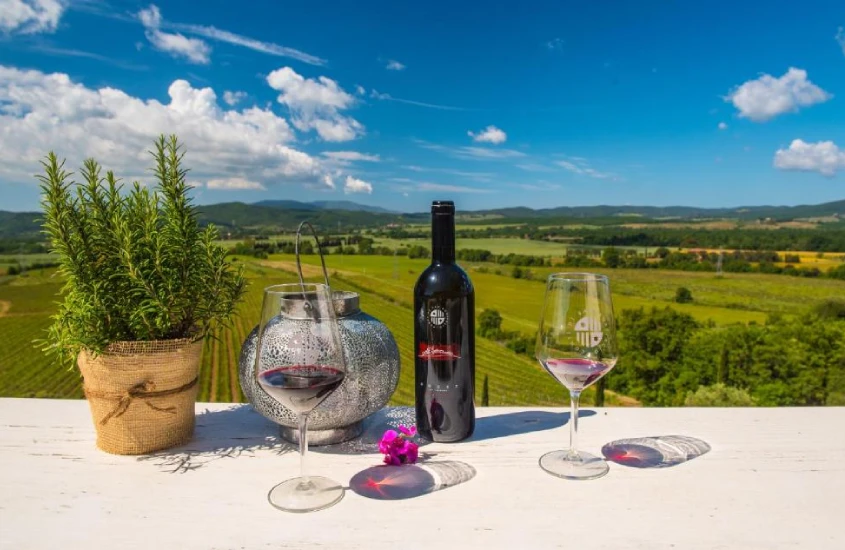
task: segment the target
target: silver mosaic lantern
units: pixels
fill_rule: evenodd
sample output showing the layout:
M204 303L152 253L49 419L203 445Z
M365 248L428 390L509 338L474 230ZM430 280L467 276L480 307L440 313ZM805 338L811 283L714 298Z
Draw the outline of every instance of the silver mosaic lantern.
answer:
M343 384L308 415L308 437L310 445L324 445L342 442L359 436L363 429L363 420L386 405L398 385L400 366L399 350L393 335L382 322L361 310L358 293L332 290L347 370ZM256 326L243 343L239 360L239 377L242 390L247 399L259 413L280 425L282 437L291 442L298 442L297 413L286 408L267 394L257 381L254 373L255 349L258 327ZM286 318L279 317L265 328L265 338L277 339L280 346L286 345L288 331L295 329ZM299 244L302 227L307 224L316 238L326 284L330 284L319 240L312 226L306 221L299 226L296 238L296 259L300 283L303 279L299 253Z

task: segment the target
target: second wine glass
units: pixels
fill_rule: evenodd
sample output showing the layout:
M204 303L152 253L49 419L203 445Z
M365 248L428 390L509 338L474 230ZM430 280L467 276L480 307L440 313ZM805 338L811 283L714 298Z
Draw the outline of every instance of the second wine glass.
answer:
M276 285L265 289L256 348L255 372L258 382L268 395L299 416L300 476L283 482L273 487L268 496L270 503L281 510L293 512L309 512L326 508L343 499L344 491L339 483L325 477L307 475L306 468L308 414L342 384L346 371L342 345L329 286L321 284L296 283Z
M598 380L614 367L619 356L609 282L606 276L588 273L557 273L549 276L539 327L535 356L546 371L569 390L571 401L570 432L570 446L568 450L551 451L540 458L540 466L550 474L567 479L595 479L608 473L608 464L602 458L577 450L579 399L582 391Z

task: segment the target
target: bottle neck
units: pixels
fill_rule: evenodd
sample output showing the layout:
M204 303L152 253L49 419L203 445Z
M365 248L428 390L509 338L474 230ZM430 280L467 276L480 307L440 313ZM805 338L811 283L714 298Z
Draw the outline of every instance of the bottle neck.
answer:
M432 215L432 261L442 263L454 263L455 259L455 223L454 214L441 214L437 213Z

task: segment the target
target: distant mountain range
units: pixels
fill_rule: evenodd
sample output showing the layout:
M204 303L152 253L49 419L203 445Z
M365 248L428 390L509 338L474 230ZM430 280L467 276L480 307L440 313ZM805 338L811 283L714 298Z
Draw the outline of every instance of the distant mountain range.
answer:
M428 221L428 212L401 213L348 201L326 201L304 202L289 200L266 200L250 204L234 202L198 206L201 220L219 226L222 232L246 228L283 229L293 229L302 221L308 219L315 225L347 227L382 225L393 223L417 223ZM758 206L735 208L702 208L678 206L666 207L634 206L610 206L560 207L548 209L535 209L520 207L458 212L465 219L492 218L516 222L544 219L600 218L634 216L651 219L722 219L726 218L748 220L767 218L779 221L837 216L845 220L845 200L815 205L783 206ZM0 211L0 238L36 238L40 236L40 212L12 212Z
M645 206L612 206L606 205L574 207L559 207L547 209L534 209L523 207L507 208L473 212L473 214L497 215L507 218L563 217L576 218L601 218L611 216L639 216L652 219L671 218L695 219L700 218L718 218L751 219L768 218L783 220L826 217L836 215L845 218L845 200L815 205L781 206L756 206L729 208L703 208L680 206L657 207Z
M292 200L264 200L252 204L259 206L263 206L282 209L297 210L333 210L356 211L378 213L391 213L396 214L398 212L375 206L364 205L350 201L323 201L303 202Z

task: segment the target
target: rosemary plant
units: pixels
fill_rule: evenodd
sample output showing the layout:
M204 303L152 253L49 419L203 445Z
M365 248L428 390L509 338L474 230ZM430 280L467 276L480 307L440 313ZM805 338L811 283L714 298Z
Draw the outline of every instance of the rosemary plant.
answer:
M39 176L44 214L43 228L60 262L59 272L66 280L62 293L63 299L49 329L43 349L58 355L61 361L70 364L83 348L101 354L109 344L119 341L144 341L187 338L199 339L211 334L217 324L224 323L232 316L245 291L245 281L241 269L235 269L226 258L226 251L214 242L219 234L214 226L199 227L196 210L188 194L191 188L186 181L187 170L182 166L184 151L176 136L162 136L156 141L153 156L156 185L152 190L135 182L127 194L111 170L103 178L100 165L93 159L86 160L81 171L83 182L77 184L52 151L43 162L44 173Z

